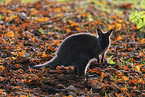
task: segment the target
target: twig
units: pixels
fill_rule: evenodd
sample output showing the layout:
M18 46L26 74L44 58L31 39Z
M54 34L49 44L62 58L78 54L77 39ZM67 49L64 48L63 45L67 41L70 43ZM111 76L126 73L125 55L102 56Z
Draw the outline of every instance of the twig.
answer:
M69 15L72 15L72 13L68 13L66 14L62 17L58 19L53 21L48 21L50 22L42 24L39 26L47 25L55 22L60 21L65 17Z

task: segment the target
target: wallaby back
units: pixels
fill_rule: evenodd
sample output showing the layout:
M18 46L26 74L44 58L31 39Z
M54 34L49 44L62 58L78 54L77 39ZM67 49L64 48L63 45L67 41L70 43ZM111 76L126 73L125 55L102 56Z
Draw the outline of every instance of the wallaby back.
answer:
M53 66L55 67L59 65L70 66L74 66L78 73L78 75L84 75L85 69L86 67L87 69L87 63L93 58L97 58L98 63L99 61L99 55L102 55L102 60L100 61L104 62L103 61L104 54L108 47L110 42L109 41L109 37L112 31L113 31L112 29L106 33L105 34L99 29L97 29L98 33L98 39L96 35L92 34L85 33L75 34L68 37L62 42L58 49L55 57L51 60L43 64L33 66L32 68L38 68L46 65Z

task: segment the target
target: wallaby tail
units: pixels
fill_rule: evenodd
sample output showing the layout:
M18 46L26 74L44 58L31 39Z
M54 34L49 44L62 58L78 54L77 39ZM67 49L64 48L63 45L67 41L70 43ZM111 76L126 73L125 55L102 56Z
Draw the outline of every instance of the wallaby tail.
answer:
M42 67L46 66L57 67L55 66L59 65L59 62L56 56L55 58L54 58L51 60L43 64L36 65L32 66L30 66L30 68L39 69Z

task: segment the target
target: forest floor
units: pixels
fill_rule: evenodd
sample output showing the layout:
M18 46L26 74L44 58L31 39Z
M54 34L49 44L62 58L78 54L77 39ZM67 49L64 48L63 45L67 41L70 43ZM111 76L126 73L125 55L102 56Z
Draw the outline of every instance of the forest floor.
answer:
M131 97L145 97L145 39L143 35L145 31L143 32L137 28L136 24L132 23L129 19L132 9L141 10L131 3L117 4L111 0L105 1L102 0L93 2L77 0L74 2L61 2L50 0L42 0L23 4L20 0L7 0L6 3L0 4L0 72L0 97L36 97L34 96L41 97L46 96L65 97L87 96L90 97L124 97L122 96ZM55 69L48 68L43 68L40 70L33 69L28 67L30 66L46 62L53 58L58 47L62 41L64 39L68 36L76 33L89 32L97 35L96 30L98 28L102 29L105 32L112 28L115 29L111 37L111 44L105 57L106 62L99 64L95 62L91 64L87 71L87 77L84 76L80 77L74 74L72 67L64 67L60 66Z

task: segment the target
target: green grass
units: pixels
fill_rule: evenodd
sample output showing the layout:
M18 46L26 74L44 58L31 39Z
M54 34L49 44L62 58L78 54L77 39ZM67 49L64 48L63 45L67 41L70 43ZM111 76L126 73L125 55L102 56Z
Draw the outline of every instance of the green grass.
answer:
M0 0L0 4L5 2L4 1L4 0Z
M2 15L0 15L0 19L2 19Z
M35 2L39 0L22 0L22 4L23 3Z

